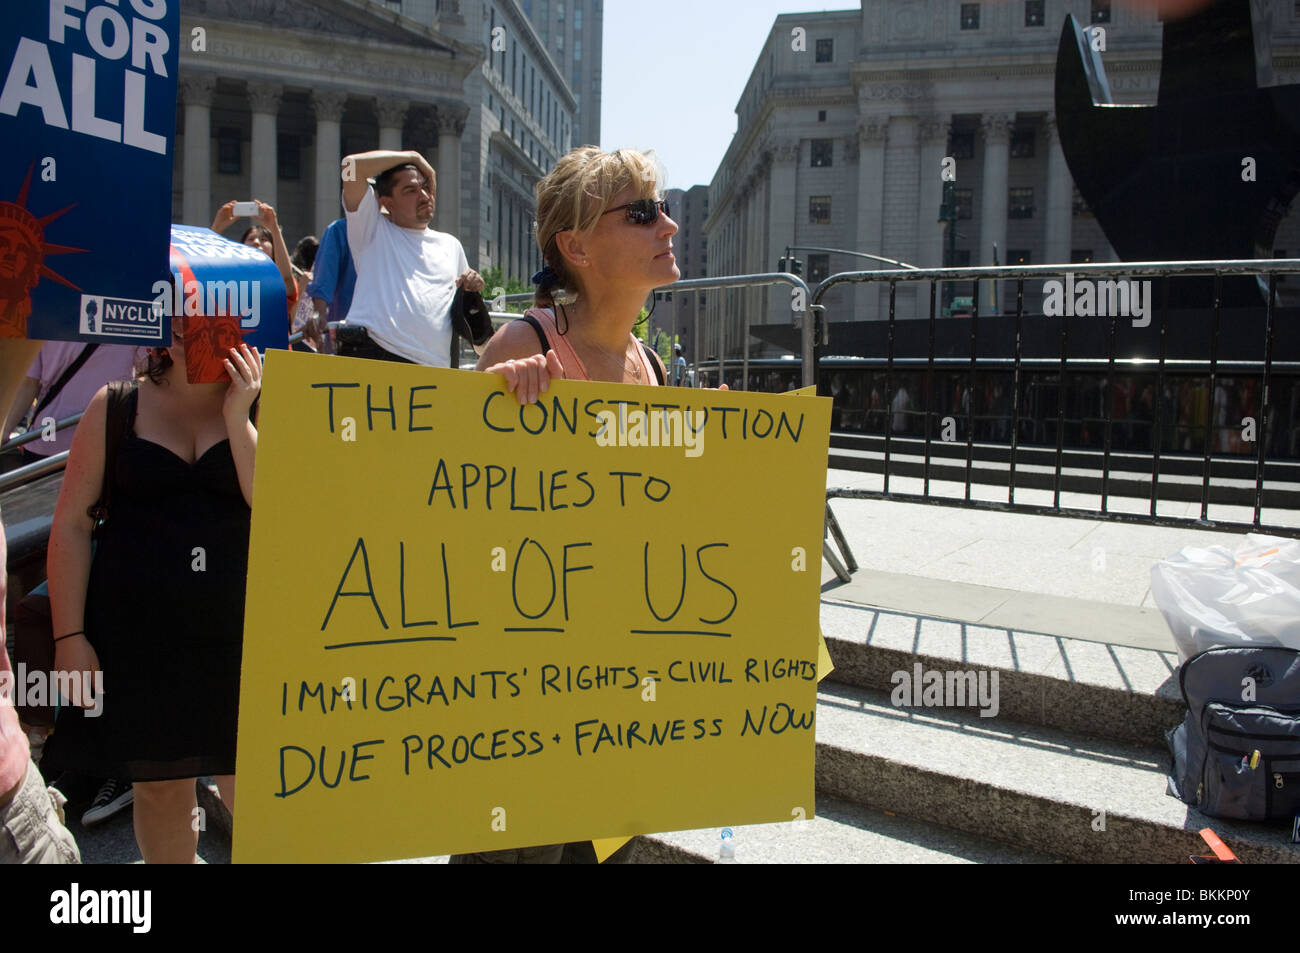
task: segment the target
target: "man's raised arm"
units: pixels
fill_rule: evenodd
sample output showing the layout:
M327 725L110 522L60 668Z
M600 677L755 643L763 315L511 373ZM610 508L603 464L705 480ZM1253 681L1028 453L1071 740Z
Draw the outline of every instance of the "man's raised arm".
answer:
M369 179L393 167L409 163L416 166L431 185L435 183L435 172L424 157L417 151L400 151L377 150L350 155L342 160L341 171L344 205L348 212L355 212L365 196Z

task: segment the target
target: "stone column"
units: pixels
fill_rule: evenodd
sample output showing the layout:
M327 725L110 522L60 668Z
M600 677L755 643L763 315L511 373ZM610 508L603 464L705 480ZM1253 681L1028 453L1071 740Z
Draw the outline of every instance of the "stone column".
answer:
M1071 255L1073 210L1072 205L1072 179L1060 143L1054 118L1048 118L1043 126L1048 145L1045 253L1044 264L1069 264Z
M276 206L277 195L278 159L277 116L282 90L279 84L262 82L249 82L248 89L251 112L251 195L247 197Z
M882 254L881 247L883 238L885 149L888 137L889 117L878 117L865 118L858 128L859 149L858 168L858 211L857 250L873 254ZM864 284L857 291L857 319L868 320L880 316L881 293L879 284ZM873 264L864 258L860 267L868 271Z
M980 244L971 264L975 266L992 265L995 243L997 248L999 265L1007 265L1006 234L1007 230L1009 147L1011 118L1003 113L983 116L984 148L984 166L981 201ZM998 311L1006 311L1006 290L1010 283L1002 283L998 294Z
M461 225L460 138L465 128L466 112L455 107L439 106L435 116L438 132L438 163L435 167L438 183L435 208L436 224L437 229L459 237Z
M914 115L891 116L886 156L886 166L889 179L884 198L884 227L881 245L874 252L915 265L918 244L917 213L922 179L929 173L920 168L919 120ZM896 313L899 318L915 318L920 287L912 281L896 285ZM881 283L882 295L888 295L888 284Z
M786 246L796 243L797 215L797 198L796 187L798 171L799 145L797 140L780 144L765 153L762 161L767 167L768 180L766 219L768 258L757 271L775 271ZM789 295L784 286L776 286L778 290L769 295L769 320L773 323L790 323Z
M916 260L911 262L925 268L942 267L945 236L945 227L938 222L943 195L942 161L945 157L951 129L950 120L933 117L924 118L919 126L921 175L920 184L920 206L918 211Z
M407 106L406 102L379 98L376 102L376 112L379 127L378 148L384 150L399 151L403 148L402 136Z
M316 235L322 235L327 225L344 214L341 203L340 134L340 121L347 97L345 92L329 90L312 90L311 101L316 120L315 145L314 216Z
M182 224L204 227L210 224L215 211L211 199L211 136L210 109L215 87L215 77L199 74L188 74L180 79L181 94L185 106L184 119L184 148L182 172L183 193Z

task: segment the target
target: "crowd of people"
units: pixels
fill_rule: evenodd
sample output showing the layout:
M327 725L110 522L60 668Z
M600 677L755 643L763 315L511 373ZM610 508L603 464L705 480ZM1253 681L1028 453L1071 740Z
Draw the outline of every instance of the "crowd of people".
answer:
M82 410L53 519L47 563L55 670L112 687L97 717L65 701L49 739L19 724L11 698L0 700L0 862L78 862L78 849L64 822L61 777L92 777L98 790L83 825L133 805L135 838L145 862L195 862L195 778L212 776L233 814L236 726L261 356L246 345L229 350L222 383L189 383L185 365L186 318L175 318L170 346L146 349L61 343L45 344L24 377L14 371L33 353L7 341L0 344L0 401L13 400L5 434ZM481 355L476 370L500 374L521 403L535 401L554 378L654 385L669 382L663 361L631 333L651 289L679 278L671 241L677 229L662 198L655 163L640 152L584 147L565 156L537 186L537 243L545 266L534 276L535 307L493 334L480 295L484 285L455 236L431 230L437 176L417 152L375 151L346 157L342 166L343 217L289 252L272 207L262 203L240 240L273 258L285 283L289 327L303 332L303 348L321 353L447 367L455 330L468 335ZM589 843L455 856L455 863L595 861ZM222 233L236 222L234 202L218 208L211 229ZM0 675L9 669L0 607ZM684 381L684 361L673 361L673 384ZM192 571L200 547L206 571Z

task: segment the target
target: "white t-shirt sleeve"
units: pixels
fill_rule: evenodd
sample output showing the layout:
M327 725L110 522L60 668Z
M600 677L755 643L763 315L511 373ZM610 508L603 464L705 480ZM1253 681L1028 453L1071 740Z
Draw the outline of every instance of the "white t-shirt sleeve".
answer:
M346 221L348 246L354 254L359 249L366 249L374 239L381 215L377 196L372 186L367 186L367 190L356 211L350 211L344 206Z
M470 269L465 252L462 244L457 240L458 261L457 265L455 278L457 278L466 271Z

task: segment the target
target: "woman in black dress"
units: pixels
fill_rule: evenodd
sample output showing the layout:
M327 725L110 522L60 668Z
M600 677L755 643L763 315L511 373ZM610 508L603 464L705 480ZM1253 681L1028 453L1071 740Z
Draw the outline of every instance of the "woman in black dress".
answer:
M175 319L171 348L151 349L149 373L126 403L130 422L118 447L107 520L98 534L92 565L92 508L100 496L105 466L107 388L95 395L75 436L50 534L48 568L57 671L103 673L104 696L99 716L65 708L44 757L54 767L134 781L134 818L137 843L146 862L194 863L197 840L195 777L214 774L225 804L233 810L234 760L250 509L257 431L249 415L261 385L261 356L243 344L224 361L230 382L191 384L186 379L183 320Z

